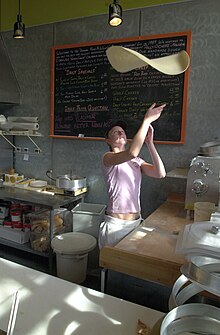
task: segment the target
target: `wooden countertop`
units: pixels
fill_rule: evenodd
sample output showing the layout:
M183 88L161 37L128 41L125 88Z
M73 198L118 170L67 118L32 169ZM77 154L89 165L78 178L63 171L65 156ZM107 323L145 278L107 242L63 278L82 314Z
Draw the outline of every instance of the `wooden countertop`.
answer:
M184 225L191 223L192 221L186 218L186 210L184 210L184 203L181 201L167 200L154 212L144 220L143 225L132 232L114 247L104 247L100 252L100 266L109 269L120 272L143 279L157 282L166 285L173 285L175 281L180 275L180 267L185 261L183 256L175 254L175 249L178 233Z

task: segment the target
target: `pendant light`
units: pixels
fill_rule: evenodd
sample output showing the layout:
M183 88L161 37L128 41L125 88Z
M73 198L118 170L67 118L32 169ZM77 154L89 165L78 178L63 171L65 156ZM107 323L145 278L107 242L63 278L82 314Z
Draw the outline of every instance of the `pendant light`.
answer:
M18 0L19 11L17 17L17 22L15 22L14 27L14 32L13 37L16 38L24 38L25 36L25 25L26 24L22 23L22 16L20 14L20 0Z
M122 16L122 7L118 4L118 0L114 0L112 4L109 5L109 25L114 27L119 26L122 22L123 21Z

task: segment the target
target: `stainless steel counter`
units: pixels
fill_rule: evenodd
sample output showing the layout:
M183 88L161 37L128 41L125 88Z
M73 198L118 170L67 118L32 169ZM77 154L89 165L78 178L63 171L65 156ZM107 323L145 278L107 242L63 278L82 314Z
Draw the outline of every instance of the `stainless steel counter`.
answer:
M3 186L5 187L0 188L0 199L4 200L21 202L24 203L28 203L40 206L46 208L50 211L50 230L49 234L50 242L53 237L54 215L54 209L61 207L66 207L69 205L76 203L76 204L84 199L85 193L76 196L56 195L46 194L41 192L22 189L17 188L8 186ZM2 238L0 238L0 244L9 246L10 247L22 250L26 252L32 253L43 256L49 258L49 269L52 273L52 260L53 252L50 247L49 253L41 253L34 250L30 248L29 243L21 244Z
M6 186L5 186L1 188L0 189L0 199L12 201L20 201L20 202L36 204L49 209L53 209L68 205L69 204L77 201L83 198L85 194L81 194L77 196L70 196L45 194L41 192L33 191Z

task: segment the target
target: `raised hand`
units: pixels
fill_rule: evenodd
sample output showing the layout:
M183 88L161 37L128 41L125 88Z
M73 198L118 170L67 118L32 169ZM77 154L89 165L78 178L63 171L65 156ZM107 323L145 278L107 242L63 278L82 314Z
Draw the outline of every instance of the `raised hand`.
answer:
M160 116L163 110L166 105L167 104L160 105L162 106L155 107L156 105L156 103L153 103L149 108L146 113L144 119L144 121L149 121L147 122L151 123L158 119Z

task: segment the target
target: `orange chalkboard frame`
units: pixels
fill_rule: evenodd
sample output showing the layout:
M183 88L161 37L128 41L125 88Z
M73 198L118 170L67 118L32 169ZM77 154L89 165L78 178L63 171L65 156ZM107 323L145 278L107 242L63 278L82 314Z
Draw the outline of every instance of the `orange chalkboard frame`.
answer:
M186 36L186 45L185 49L190 56L191 48L191 41L192 35L190 30L185 32L177 32L164 34L160 34L147 36L143 36L128 38L117 39L86 43L72 44L65 45L55 46L51 48L51 100L50 123L50 137L53 138L67 139L88 140L104 140L104 136L98 137L86 137L62 135L58 135L54 133L55 118L54 111L54 105L55 83L55 54L56 50L60 50L74 48L86 47L86 46L90 47L99 45L114 44L119 44L125 42L142 41L160 39L170 37L177 37ZM180 141L173 141L155 140L155 143L162 144L184 144L185 138L186 117L187 113L188 86L189 73L189 68L184 74L183 98L181 120Z

